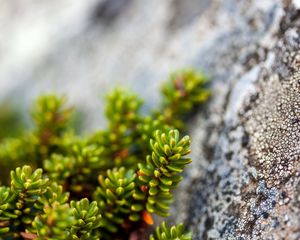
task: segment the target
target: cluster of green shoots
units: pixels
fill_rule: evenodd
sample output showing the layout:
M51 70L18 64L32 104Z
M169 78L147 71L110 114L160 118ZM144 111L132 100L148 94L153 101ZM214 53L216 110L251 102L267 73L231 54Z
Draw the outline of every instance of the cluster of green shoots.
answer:
M184 118L209 97L209 91L205 88L206 78L192 70L185 70L173 74L162 87L162 104L147 116L143 116L140 112L142 101L134 94L118 89L107 96L105 114L108 120L108 129L95 132L87 136L76 136L70 125L73 109L66 104L65 98L54 95L45 95L38 98L31 110L34 128L17 137L3 140L0 145L0 239L44 239L48 240L71 239L129 239L133 240L143 239L160 240L179 239L186 240L191 239L191 233L185 231L183 225L169 226L164 222L151 233L154 214L163 217L168 217L173 197L172 191L176 188L182 179L181 172L192 160L186 156L190 153L190 140L188 136L181 137L179 131L184 131Z

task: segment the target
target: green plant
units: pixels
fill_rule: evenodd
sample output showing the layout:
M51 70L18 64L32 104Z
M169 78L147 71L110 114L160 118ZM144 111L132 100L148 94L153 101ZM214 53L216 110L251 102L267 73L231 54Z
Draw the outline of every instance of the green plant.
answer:
M98 239L99 237L99 233L95 230L99 228L101 224L102 220L102 218L96 202L89 203L89 199L85 198L81 200L76 202L75 201L71 201L71 203L72 213L75 218L75 224L70 228L71 235L73 239L83 239L81 240L90 239Z
M21 111L12 104L7 101L5 101L0 103L0 143L4 138L11 137L16 137L20 135L24 130L26 126L25 122L22 120L22 116Z
M146 163L139 163L138 177L138 181L140 192L135 193L134 197L139 200L144 200L147 211L151 213L155 213L163 217L167 217L169 214L169 206L172 201L172 195L171 190L175 188L182 179L183 178L179 175L183 170L187 164L192 160L188 158L184 158L184 156L190 153L190 140L188 136L186 136L180 139L178 130L171 130L167 133L163 133L158 130L155 133L155 138L150 140L151 150L152 148L152 154L147 156Z
M30 112L35 127L30 131L25 132L25 133L17 138L10 138L4 139L2 144L0 144L0 167L3 169L11 170L24 164L29 164L35 168L38 167L42 167L44 160L48 158L53 153L60 153L65 151L69 141L74 141L75 139L72 132L69 128L70 126L72 109L65 106L65 98L51 94L42 96L37 99ZM10 171L4 171L3 175L0 176L0 180L7 182L8 178L7 174Z
M170 79L163 85L162 90L163 99L161 108L166 122L169 123L176 128L182 129L184 126L184 122L182 121L186 115L196 108L194 107L206 101L210 95L210 92L205 87L207 83L207 79L204 75L197 72L191 69L187 69L185 70L177 71L170 75Z
M108 120L108 128L83 137L76 135L72 129L72 108L66 106L64 97L58 97L52 94L40 97L33 106L31 113L34 123L34 128L17 138L4 140L0 145L0 167L5 170L1 172L1 181L6 184L0 186L0 239L90 239L126 239L130 238L143 239L154 221L152 215L156 214L162 217L168 217L173 199L172 190L176 188L182 179L181 172L192 160L185 156L190 153L190 140L188 136L180 137L179 130L183 131L183 120L188 112L209 97L208 90L204 89L205 78L190 70L177 73L163 87L163 102L160 109L144 117L140 112L142 101L134 94L118 89L108 95L105 113ZM190 234L184 233L182 225L168 228L164 222L150 238L155 239L191 239ZM6 173L11 169L10 180Z
M107 176L101 175L99 177L99 186L96 190L93 197L97 202L101 212L103 213L103 219L101 228L103 228L110 232L117 233L119 226L125 222L126 218L132 221L139 220L139 215L136 215L132 208L134 209L133 201L132 196L136 190L136 186L135 182L136 178L136 175L132 169L126 170L123 166L119 169L115 168L107 171Z
M156 229L154 234L150 236L150 240L190 240L191 238L191 233L186 233L184 230L184 226L181 224L180 224L176 226L168 227L166 223L164 222L162 222L162 224L156 228Z

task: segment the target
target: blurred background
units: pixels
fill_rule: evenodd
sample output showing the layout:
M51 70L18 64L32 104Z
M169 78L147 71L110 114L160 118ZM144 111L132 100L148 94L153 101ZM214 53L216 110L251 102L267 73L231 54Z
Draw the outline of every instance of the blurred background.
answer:
M84 127L86 131L105 126L105 121L103 117L103 100L108 91L115 86L123 86L133 90L145 99L146 107L150 107L159 101L159 85L167 78L169 73L179 68L190 66L198 66L197 60L200 48L207 37L203 32L209 26L201 20L201 16L213 1L207 0L154 0L150 1L138 0L87 0L83 1L65 0L56 1L38 0L0 0L0 102L3 110L10 108L8 102L23 113L22 115L29 119L27 112L32 101L39 95L43 93L54 92L65 94L71 104L79 108L84 120Z
M79 109L85 131L89 131L105 127L105 120L103 116L103 101L106 94L114 87L121 86L136 92L145 100L145 108L150 108L159 101L159 90L161 83L167 79L170 72L183 68L192 67L201 70L213 80L214 88L219 94L226 94L231 76L239 69L238 65L232 66L231 62L249 63L248 51L257 52L258 39L262 38L259 43L267 48L272 42L269 38L263 37L273 22L280 4L279 0L242 1L238 0L157 0L146 1L142 0L62 0L58 1L42 0L0 0L0 108L3 109L1 116L10 109L19 112L29 123L28 109L35 98L44 93L55 92L67 95L70 104ZM19 119L13 113L11 118Z

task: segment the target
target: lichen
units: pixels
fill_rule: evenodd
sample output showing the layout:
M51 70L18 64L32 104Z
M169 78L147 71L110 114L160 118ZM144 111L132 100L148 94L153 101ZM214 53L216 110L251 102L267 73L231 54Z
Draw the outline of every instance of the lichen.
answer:
M258 169L260 178L264 179L269 187L274 186L278 186L285 183L295 172L295 164L300 158L300 140L299 136L300 128L300 72L297 72L289 78L291 79L281 79L277 76L273 76L267 83L262 82L262 87L258 97L253 104L257 107L252 109L249 115L249 120L246 127L251 137L250 142L250 153L249 164L254 166Z

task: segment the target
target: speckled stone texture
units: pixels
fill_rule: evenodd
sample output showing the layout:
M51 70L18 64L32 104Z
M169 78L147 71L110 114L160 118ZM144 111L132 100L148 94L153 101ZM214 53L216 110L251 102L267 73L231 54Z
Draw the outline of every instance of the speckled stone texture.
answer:
M215 52L207 65L213 69L212 83L213 97L205 113L201 114L191 125L193 141L193 156L195 160L188 172L188 176L177 192L177 200L174 206L174 212L180 213L170 220L183 220L193 231L195 239L300 239L300 162L300 76L299 65L300 55L299 48L300 10L295 2L261 1L267 4L262 9L260 1L248 1L235 9L230 9L231 21L234 26L231 32L227 32L223 38L214 39L211 49L206 49L207 53Z

